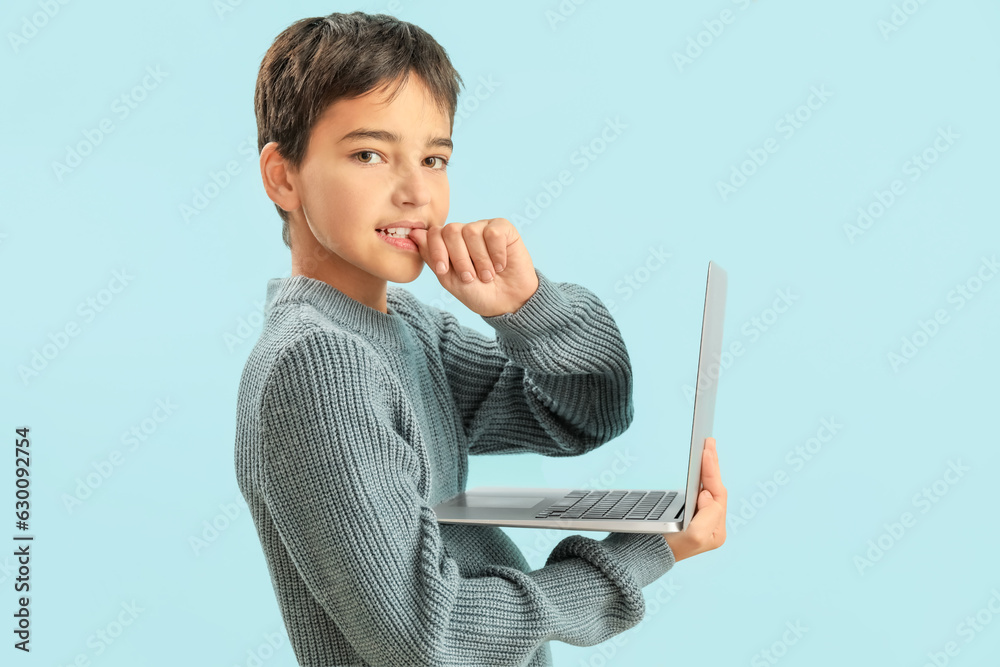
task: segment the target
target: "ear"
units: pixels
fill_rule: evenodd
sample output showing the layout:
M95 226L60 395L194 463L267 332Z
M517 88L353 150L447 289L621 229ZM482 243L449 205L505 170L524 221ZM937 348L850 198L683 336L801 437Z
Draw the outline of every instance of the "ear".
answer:
M301 205L294 180L294 174L288 164L278 151L278 143L273 141L268 143L262 148L260 158L260 169L264 188L269 198L282 209L286 211L291 211L299 209Z

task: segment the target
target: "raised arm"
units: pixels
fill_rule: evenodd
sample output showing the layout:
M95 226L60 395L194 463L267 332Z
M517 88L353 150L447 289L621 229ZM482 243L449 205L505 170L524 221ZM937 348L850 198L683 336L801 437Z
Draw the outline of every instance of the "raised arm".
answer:
M474 329L462 326L452 314L436 308L425 307L439 328L441 359L459 409L472 454L500 454L530 451L550 456L573 456L583 454L624 433L634 417L630 358L616 323L600 299L586 288L573 283L551 281L536 269L539 289L515 312L481 319L496 330L496 338L487 338Z
M457 562L445 553L436 518L427 500L430 486L422 449L397 434L380 363L358 344L313 333L285 351L268 380L263 399L263 454L257 481L281 539L306 586L359 655L369 664L418 666L521 665L545 641L554 639L580 646L595 645L639 623L645 610L641 590L672 567L674 557L662 535L611 534L601 542L574 534L559 543L542 569L526 573L510 567L491 567L485 576L462 578ZM358 374L346 379L333 370L355 368Z

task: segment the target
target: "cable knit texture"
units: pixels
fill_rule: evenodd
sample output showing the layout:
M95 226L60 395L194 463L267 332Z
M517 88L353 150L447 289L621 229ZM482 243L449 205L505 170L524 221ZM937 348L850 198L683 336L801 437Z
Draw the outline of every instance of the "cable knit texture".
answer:
M598 296L577 284L551 281L538 270L539 288L518 311L482 319L496 331L491 339L459 323L452 314L422 303L400 286L387 286L387 314L364 305L324 282L301 275L268 281L263 332L248 357L239 385L235 450L236 476L255 523L283 620L298 662L304 666L453 667L551 665L551 639L583 647L597 644L640 623L646 609L641 590L673 567L674 557L662 535L613 533L601 540L570 534L555 547L543 568L531 570L519 549L499 527L438 524L432 506L466 488L469 455L531 453L555 457L583 455L625 432L633 417L631 362L618 328Z

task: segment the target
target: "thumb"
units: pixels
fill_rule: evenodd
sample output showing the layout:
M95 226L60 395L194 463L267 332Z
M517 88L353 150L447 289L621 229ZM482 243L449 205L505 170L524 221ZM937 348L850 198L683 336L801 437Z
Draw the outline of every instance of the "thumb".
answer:
M703 489L699 494L697 500L697 508L701 509L711 503L714 499L714 497L708 489Z

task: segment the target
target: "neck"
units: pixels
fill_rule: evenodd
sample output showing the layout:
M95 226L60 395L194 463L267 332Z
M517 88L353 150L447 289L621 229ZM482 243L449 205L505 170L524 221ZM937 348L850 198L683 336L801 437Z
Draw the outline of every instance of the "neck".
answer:
M290 224L291 258L291 275L300 275L322 281L337 289L356 301L383 313L387 313L387 281L367 273L322 246L307 227L303 233L302 225L293 220Z

